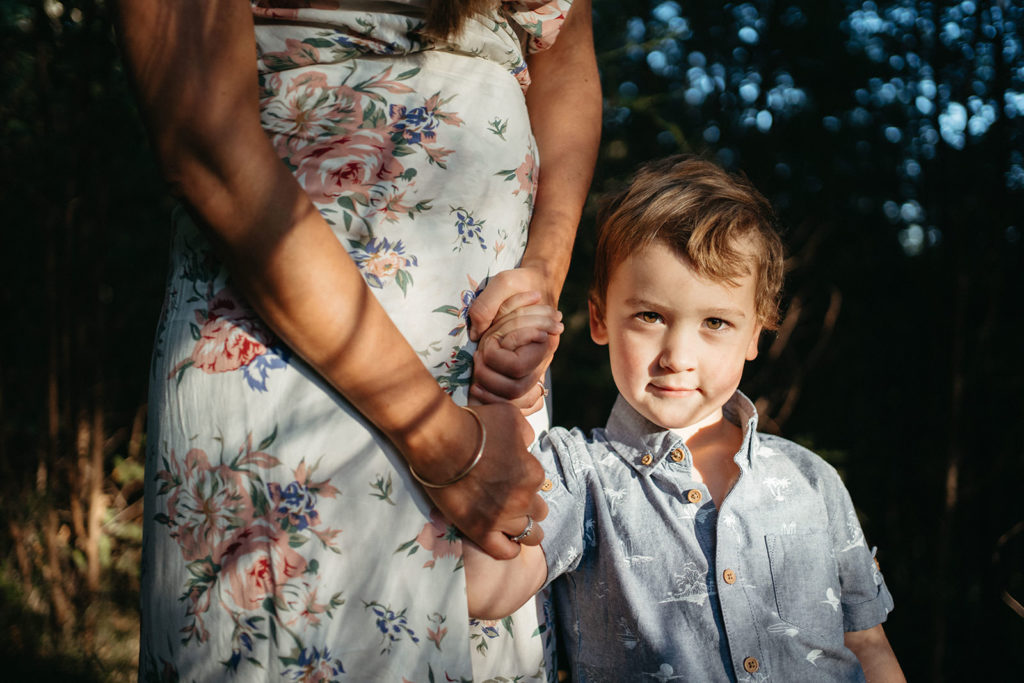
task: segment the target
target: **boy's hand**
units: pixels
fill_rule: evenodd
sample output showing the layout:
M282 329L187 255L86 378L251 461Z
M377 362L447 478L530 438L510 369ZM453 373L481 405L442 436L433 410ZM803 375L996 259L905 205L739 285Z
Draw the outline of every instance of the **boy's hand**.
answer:
M474 359L474 380L470 390L470 403L490 403L507 400L513 402L527 415L542 408L545 392L541 380L558 344L559 336L564 329L560 312L547 305L539 303L540 295L534 292L524 292L512 296L504 302L498 316L480 339Z
M547 577L547 571L544 553L540 545L524 546L518 556L511 560L496 560L468 539L463 539L463 559L466 576L468 610L471 617L486 620L498 620L510 615L529 600L543 585Z

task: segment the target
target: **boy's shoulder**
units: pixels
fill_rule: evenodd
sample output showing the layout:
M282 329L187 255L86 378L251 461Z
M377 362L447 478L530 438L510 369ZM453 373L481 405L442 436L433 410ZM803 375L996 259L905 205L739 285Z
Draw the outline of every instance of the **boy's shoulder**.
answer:
M587 430L577 427L572 428L552 427L543 434L538 441L538 447L547 450L552 450L561 456L584 457L600 452L602 456L611 447L606 428L600 427Z
M769 470L787 468L795 468L807 481L814 482L823 480L834 481L840 480L837 469L814 451L789 439L773 434L758 432L754 441L752 457L757 467Z

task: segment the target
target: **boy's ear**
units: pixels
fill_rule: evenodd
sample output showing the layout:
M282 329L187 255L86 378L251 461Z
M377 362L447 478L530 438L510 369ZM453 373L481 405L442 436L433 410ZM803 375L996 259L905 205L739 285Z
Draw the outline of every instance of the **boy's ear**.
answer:
M600 345L604 345L608 343L608 337L607 328L604 321L603 313L593 299L589 299L588 304L590 328L591 336L594 342Z
M745 357L747 361L752 361L757 357L758 351L759 341L763 331L763 325L758 324L755 330L747 350L746 356Z

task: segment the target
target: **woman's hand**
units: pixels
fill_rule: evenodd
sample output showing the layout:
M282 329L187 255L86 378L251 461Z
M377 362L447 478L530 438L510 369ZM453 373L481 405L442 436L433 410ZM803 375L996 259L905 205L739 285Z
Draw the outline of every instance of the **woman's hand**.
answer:
M502 404L474 407L486 428L486 442L484 452L479 462L464 479L443 488L425 488L426 492L445 517L487 553L500 561L510 559L519 555L520 544L509 539L519 534L528 526L527 514L535 521L532 532L521 540L521 545L538 545L544 535L539 523L547 516L547 505L538 492L544 479L544 469L526 447L534 439L531 427L512 405ZM471 460L479 443L479 428L472 416L465 413L466 423L458 435L463 446L458 453L448 453L446 468L462 467ZM425 472L415 466L416 472L430 481L443 481L453 471Z
M470 308L470 338L480 342L474 357L473 383L470 388L470 399L473 404L510 401L528 415L540 409L543 404L543 390L540 383L555 352L562 329L560 321L537 321L539 326L530 331L520 330L516 336L523 339L519 348L500 346L501 335L494 336L494 327L504 320L505 334L511 333L516 314L536 304L545 304L546 310L553 310L557 297L547 287L543 273L537 268L519 268L502 272L493 277Z

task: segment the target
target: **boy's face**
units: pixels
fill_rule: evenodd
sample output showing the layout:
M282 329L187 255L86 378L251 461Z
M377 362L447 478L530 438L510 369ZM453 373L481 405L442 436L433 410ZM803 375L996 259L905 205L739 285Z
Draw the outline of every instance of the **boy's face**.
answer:
M602 319L592 302L590 306L591 336L597 344L608 344L612 373L618 390L632 407L653 423L668 429L698 428L718 421L722 407L738 387L745 361L755 359L761 326L756 317L754 273L744 276L735 287L699 277L687 260L663 243L657 242L633 254L615 268L609 281Z

